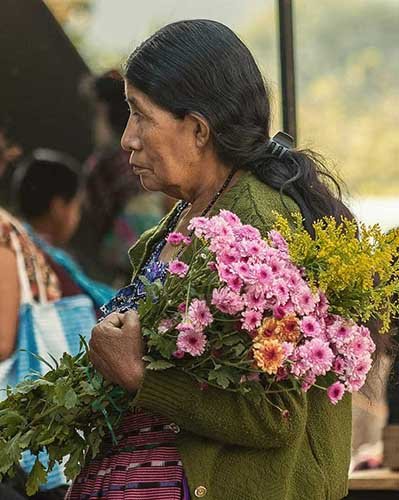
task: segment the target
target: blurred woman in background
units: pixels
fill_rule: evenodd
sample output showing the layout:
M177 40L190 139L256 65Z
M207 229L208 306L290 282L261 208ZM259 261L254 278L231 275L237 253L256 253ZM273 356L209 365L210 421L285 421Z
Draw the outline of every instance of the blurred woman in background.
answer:
M46 261L57 276L60 284L62 297L66 297L81 294L88 294L93 301L93 305L97 308L103 304L113 293L112 289L88 278L80 269L71 256L61 249L67 245L75 232L80 221L83 198L83 188L82 177L78 163L72 158L60 152L44 149L38 149L20 163L16 168L13 187L16 204L30 236L35 243L44 253Z

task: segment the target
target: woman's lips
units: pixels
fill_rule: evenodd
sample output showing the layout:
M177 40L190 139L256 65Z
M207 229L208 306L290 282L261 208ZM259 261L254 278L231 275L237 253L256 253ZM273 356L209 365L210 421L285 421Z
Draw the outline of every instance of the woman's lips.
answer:
M133 172L136 174L140 174L144 172L149 170L150 169L134 164L132 164Z

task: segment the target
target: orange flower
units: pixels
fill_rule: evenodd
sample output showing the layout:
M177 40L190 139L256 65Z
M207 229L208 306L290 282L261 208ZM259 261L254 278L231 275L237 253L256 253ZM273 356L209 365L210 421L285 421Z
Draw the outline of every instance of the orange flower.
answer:
M272 318L265 318L258 330L258 336L269 338L276 337L276 334L278 334L278 322L275 318L271 317Z
M282 341L296 343L300 336L300 326L299 319L294 315L287 315L281 320L277 320L273 317L265 318L262 324L257 331L255 341L262 338L269 339L276 339Z
M299 320L296 316L292 315L288 315L282 319L279 323L279 336L282 341L291 342L296 343L300 336L300 327Z
M276 338L263 338L257 337L253 346L253 355L257 365L259 368L269 374L276 374L284 359L284 351L281 343Z

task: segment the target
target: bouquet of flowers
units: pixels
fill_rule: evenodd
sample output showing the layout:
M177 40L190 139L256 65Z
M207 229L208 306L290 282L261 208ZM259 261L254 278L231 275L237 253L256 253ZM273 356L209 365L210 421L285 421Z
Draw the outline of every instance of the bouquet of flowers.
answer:
M172 233L167 237L170 244L178 246L193 245L191 263L187 264L177 259L169 264L170 277L159 295L160 283L148 284L148 302L140 303L139 312L144 324L152 325L143 329L148 348L148 369L164 369L175 366L190 374L204 386L213 385L224 389L249 391L248 381L260 380L269 391L275 382L286 381L286 388L291 386L307 391L314 385L326 390L330 401L335 405L346 392L358 391L362 386L371 367L375 346L368 328L360 322L372 318L385 319L384 328L388 328L390 318L399 308L389 299L398 285L392 269L384 273L384 269L391 260L386 252L392 251L399 242L393 238L390 249L376 227L371 230L363 227L363 236L358 241L356 223L347 221L339 227L332 218L315 224L316 237L313 241L297 220L296 231L290 228L285 219L277 218L277 229L270 231L265 241L255 227L243 224L235 214L222 210L219 215L209 218L194 218L189 225L197 238L192 243L180 233ZM379 285L374 284L373 273L379 275ZM357 261L354 267L356 257L363 259L363 268ZM291 246L296 248L296 254L290 251ZM379 262L377 254L384 251ZM346 267L351 262L351 273ZM367 253L366 240L370 246Z
M302 226L300 214L292 223L277 215L275 227L264 240L256 228L242 223L234 213L224 210L212 218L193 218L190 224L194 239L175 232L168 235L168 241L185 257L184 262L178 257L169 264L166 282L143 280L147 296L137 305L147 349L145 358L148 370L180 369L197 380L203 390L209 385L232 391L248 392L254 383L261 383L266 393L289 390L308 391L313 385L324 390L332 404L337 404L345 392L359 391L371 366L375 346L365 323L372 319L379 321L381 333L389 331L391 319L399 314L399 304L394 299L399 290L399 230L383 234L377 225L370 228L346 220L338 226L334 219L322 219L314 225L315 237L311 238ZM35 455L46 449L50 458L49 467L69 454L66 476L73 479L88 456L95 456L105 433L114 429L131 400L123 390L108 383L91 367L86 354L82 353L75 357L67 355L44 376L32 381L26 381L7 393L8 398L0 404L0 475L12 473L18 463L21 452L28 449ZM32 494L45 479L46 471L38 458L29 478L28 489Z

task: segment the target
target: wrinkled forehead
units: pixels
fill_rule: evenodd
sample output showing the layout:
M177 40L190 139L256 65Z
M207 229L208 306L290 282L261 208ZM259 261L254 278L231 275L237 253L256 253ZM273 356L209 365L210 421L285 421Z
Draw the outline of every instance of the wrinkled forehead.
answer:
M137 110L155 121L174 118L172 114L168 110L163 108L156 103L148 96L143 92L133 85L126 80L125 81L125 98L128 104L131 109Z
M125 97L127 102L133 106L143 110L145 109L149 110L152 108L157 107L155 103L153 103L149 97L126 80L124 85L125 89Z

